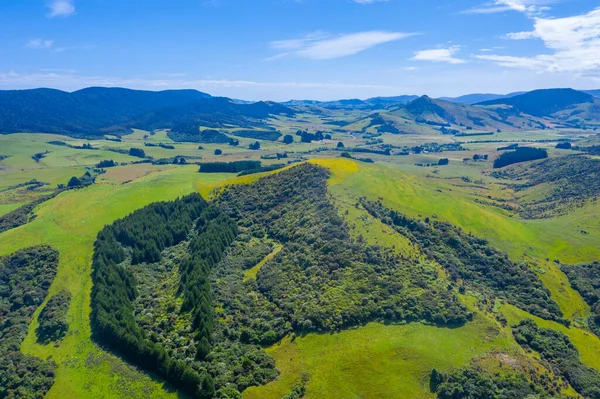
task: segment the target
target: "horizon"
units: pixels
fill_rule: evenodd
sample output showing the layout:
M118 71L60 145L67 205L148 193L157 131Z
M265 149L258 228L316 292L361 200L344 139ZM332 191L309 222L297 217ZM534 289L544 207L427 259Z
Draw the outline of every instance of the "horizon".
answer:
M570 87L548 87L529 90L522 90L503 93L480 92L474 93L466 93L455 96L432 96L426 93L420 94L401 94L385 96L381 96L377 95L369 97L355 97L337 98L329 100L322 100L307 98L293 98L279 101L266 98L252 99L245 99L237 97L233 97L221 96L193 88L183 88L161 89L151 90L153 89L138 89L129 87L117 86L88 86L73 90L66 90L50 87L39 87L19 89L0 89L0 92L5 91L49 90L56 90L69 93L73 93L82 90L95 88L106 89L118 89L153 92L176 91L180 91L193 90L215 97L227 98L236 101L259 102L263 101L268 102L284 103L288 102L297 101L329 102L355 100L366 101L370 99L382 98L409 97L413 96L419 98L425 96L438 100L446 101L448 99L454 99L470 95L491 95L506 96L517 93L522 94L532 91L541 90L552 90L571 89L577 91L596 91L600 90L591 88L578 89Z
M158 1L72 0L36 0L28 2L4 2L0 6L0 39L3 43L0 60L0 89L22 89L45 87L71 91L91 86L109 86L148 90L190 88L220 96L251 101L302 99L329 101L342 98L363 98L396 96L400 93L426 93L433 97L455 97L469 93L507 93L554 87L570 87L581 90L600 85L600 4L582 0L462 0L449 4L439 1L407 7L400 0L329 0L327 7L315 0L258 0L250 4L234 0L183 0L173 7Z

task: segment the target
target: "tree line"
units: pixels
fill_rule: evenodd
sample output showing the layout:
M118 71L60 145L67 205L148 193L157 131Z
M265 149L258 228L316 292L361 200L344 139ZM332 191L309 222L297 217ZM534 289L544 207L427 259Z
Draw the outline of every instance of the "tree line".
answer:
M197 358L202 359L210 350L213 313L210 285L206 277L211 268L220 258L225 248L235 236L235 226L228 218L213 207L209 207L199 194L192 194L175 201L152 204L104 228L99 234L94 246L93 268L92 311L91 317L94 339L120 352L129 360L138 365L158 374L191 395L201 398L211 398L214 393L214 381L210 374L197 370L185 361L173 359L165 349L149 339L144 331L138 324L133 313L133 302L137 296L136 281L127 266L128 261L131 265L160 262L163 249L179 244L193 234L189 247L189 255L180 265L181 278L179 292L183 299L182 312L191 312L198 350Z
M486 240L467 233L447 222L432 221L428 218L423 221L408 217L396 211L384 207L381 202L374 202L362 199L361 203L370 214L393 228L419 246L428 257L436 261L446 269L453 281L463 280L477 290L492 296L501 297L533 314L546 319L562 321L562 314L559 307L552 299L548 290L528 265L511 261L506 253L500 252L489 244Z

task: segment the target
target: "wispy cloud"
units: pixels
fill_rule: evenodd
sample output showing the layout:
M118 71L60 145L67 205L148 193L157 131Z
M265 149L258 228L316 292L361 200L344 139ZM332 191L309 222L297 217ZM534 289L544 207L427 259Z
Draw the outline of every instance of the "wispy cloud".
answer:
M0 84L4 86L12 86L17 85L29 87L36 87L43 86L67 89L76 89L91 86L105 86L110 87L119 86L137 88L178 88L182 87L204 89L257 87L262 88L312 88L316 89L339 88L369 88L373 89L390 87L379 85L333 82L296 82L292 81L280 82L222 79L176 79L185 76L184 74L156 74L165 77L165 79L155 78L128 78L97 76L88 76L76 74L74 70L62 69L44 69L37 72L18 72L14 71L0 72Z
M70 16L74 14L76 10L74 4L74 0L52 0L47 4L51 11L46 15L50 18L61 17L66 17Z
M321 32L315 32L299 39L274 41L270 43L271 48L281 51L269 60L273 60L289 56L319 60L340 58L356 54L378 45L399 40L414 35L410 33L375 31L361 32L334 36Z
M491 14L512 11L520 12L532 15L538 15L550 9L546 6L559 0L493 0L495 1L485 3L468 9L461 12L463 14Z
M28 42L27 42L26 46L27 48L36 49L51 49L54 44L55 43L51 40L37 39L33 39Z
M415 52L411 60L416 61L446 62L452 64L458 64L465 63L466 61L453 56L460 50L460 46L450 46L452 47L444 48L423 50Z
M568 72L600 76L600 29L600 7L586 14L562 18L533 18L534 24L533 31L510 33L505 38L517 40L537 39L543 41L546 48L550 50L551 54L542 54L529 57L493 54L489 55L479 55L475 58L492 61L504 67L518 67L550 72Z
M462 11L461 14L491 14L504 12L512 10L511 8L505 5L498 5L494 3L487 3L485 4L468 9Z

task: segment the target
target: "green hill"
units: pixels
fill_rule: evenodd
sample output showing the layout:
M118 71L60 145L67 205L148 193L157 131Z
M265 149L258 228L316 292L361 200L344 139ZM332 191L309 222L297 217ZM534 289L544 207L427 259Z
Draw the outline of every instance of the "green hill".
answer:
M550 116L558 112L583 103L592 103L594 100L592 95L571 89L547 89L543 90L536 90L523 94L514 97L492 100L479 103L479 105L509 105L521 112L535 116L541 117Z

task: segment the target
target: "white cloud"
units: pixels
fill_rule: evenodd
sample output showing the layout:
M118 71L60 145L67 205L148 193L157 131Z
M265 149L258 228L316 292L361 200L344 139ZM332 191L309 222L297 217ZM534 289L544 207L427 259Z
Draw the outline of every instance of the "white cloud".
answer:
M482 4L478 6L462 11L461 14L491 14L511 11L515 11L525 13L529 15L538 15L550 9L546 5L559 0L494 0L494 1Z
M34 49L48 49L52 47L54 43L52 40L35 39L31 39L26 45L26 47Z
M452 64L459 64L467 62L461 59L455 58L454 55L460 50L460 46L452 46L448 48L446 48L423 50L415 52L411 60L418 61L446 62Z
M513 33L506 35L507 38L515 40L537 39L542 40L546 48L550 50L550 54L542 54L529 57L521 57L506 55L478 55L477 58L492 61L506 67L515 67L535 69L539 71L560 72L600 75L600 14L600 7L586 14L562 18L534 18L534 31Z
M373 94L384 92L390 93L400 89L388 84L384 85L336 82L302 82L288 81L278 82L224 79L185 79L183 74L157 74L165 77L130 78L97 76L87 76L78 74L73 70L63 70L48 69L35 72L0 71L0 87L21 89L26 88L51 87L66 90L76 90L91 86L114 87L126 87L136 89L157 90L191 88L205 91L214 95L221 95L236 98L244 97L250 99L263 98L278 100L289 99L290 92L323 93L318 96L327 96L331 99L344 97L336 97L336 92L343 92L348 96L356 91L367 91ZM244 92L253 94L244 96ZM263 93L258 97L256 93Z
M46 15L50 18L59 17L67 17L73 15L75 12L75 7L72 0L52 0L47 4L51 11Z
M497 5L494 3L490 3L492 4L487 4L475 7L465 10L460 13L465 14L491 14L509 11L513 9L505 5Z
M273 41L269 44L273 48L282 52L269 59L272 60L288 56L292 56L304 58L321 60L326 59L333 59L353 55L378 45L402 39L414 35L409 33L377 31L368 31L355 33L333 36L320 32L316 32L299 39Z

